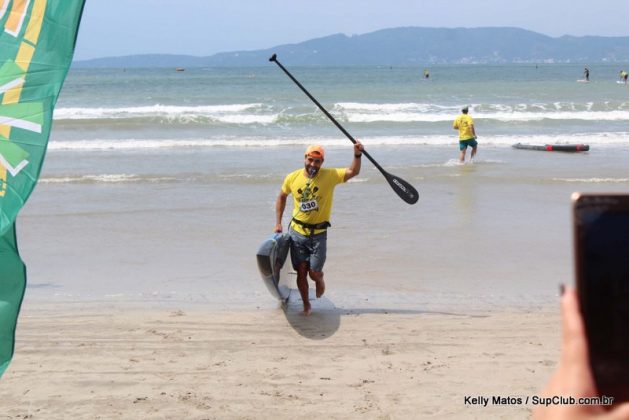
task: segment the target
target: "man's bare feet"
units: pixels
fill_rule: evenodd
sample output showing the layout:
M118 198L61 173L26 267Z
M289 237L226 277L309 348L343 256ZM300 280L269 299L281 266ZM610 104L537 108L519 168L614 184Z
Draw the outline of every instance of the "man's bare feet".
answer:
M325 283L323 279L323 277L319 278L321 279L315 281L316 287L316 297L319 298L324 294L325 290Z
M311 313L312 312L310 303L308 302L309 303L304 303L304 309L301 314L304 316L309 316Z

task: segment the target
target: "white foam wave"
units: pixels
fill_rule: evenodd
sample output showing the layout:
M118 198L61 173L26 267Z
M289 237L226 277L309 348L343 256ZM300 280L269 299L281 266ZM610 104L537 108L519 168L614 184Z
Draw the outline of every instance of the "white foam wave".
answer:
M50 152L69 151L83 152L88 151L113 151L206 148L265 148L295 146L304 146L315 143L332 147L348 145L348 140L341 136L333 138L312 137L298 138L254 138L240 137L236 138L178 139L104 139L82 140L61 140L50 141L48 148ZM513 136L509 135L487 136L482 136L478 139L481 145L510 146L516 143L541 144L567 144L580 143L599 146L606 146L625 145L629 144L629 132L620 132L616 133L592 133L572 134L564 136L558 135L532 135ZM360 140L368 147L427 145L431 146L448 145L456 144L458 140L455 135L441 135L439 136L391 136L361 137Z
M128 107L61 107L56 109L54 115L55 120L88 120L157 119L180 122L204 122L213 121L225 124L270 124L280 122L303 122L304 117L303 110L289 107L280 109L267 104L257 103L187 106L159 105ZM555 103L483 104L472 106L473 117L478 120L494 120L504 122L524 122L548 120L621 121L629 119L629 103ZM459 106L419 103L366 103L343 102L334 104L333 113L338 117L353 123L391 122L395 123L416 122L450 122L459 112Z
M243 114L235 115L215 116L214 119L220 122L230 124L269 124L273 123L277 121L278 115L263 115Z
M507 113L495 113L476 115L474 119L492 119L505 122L512 121L525 121L558 120L572 120L595 121L619 121L629 119L629 111L620 111L592 111L570 112L555 112L533 113L519 113L515 112Z
M158 104L149 106L123 107L98 107L94 108L80 107L73 107L57 108L54 112L54 120L114 119L141 118L151 117L153 118L192 119L201 117L221 119L225 118L227 122L238 122L237 118L242 115L246 117L258 116L254 112L264 112L265 106L260 103L248 103L246 104L210 105L200 106L180 106L162 105ZM261 116L268 120L268 115L261 115Z
M451 107L425 103L364 103L344 102L335 104L335 108L340 110L351 111L359 110L373 112L396 112L403 111L426 112L445 111L452 112L458 109L455 107Z
M158 104L150 106L124 107L106 107L88 108L84 107L70 108L57 108L55 111L55 116L61 118L91 118L112 115L116 116L123 114L138 114L145 115L158 113L161 114L194 113L194 112L205 113L228 113L241 112L247 110L261 108L263 104L257 103L250 103L246 104L215 105L197 106L171 106Z
M629 111L583 111L579 112L509 112L477 113L472 116L476 121L483 120L495 120L503 122L527 122L549 120L571 120L594 121L621 121L629 119ZM371 114L367 113L355 113L347 112L346 117L347 121L354 123L395 122L403 123L406 122L451 122L454 118L454 114L445 114L410 112L400 112L378 113Z
M148 183L171 182L183 180L174 177L154 176L127 174L91 174L71 176L62 176L42 177L38 182L44 184L92 184L103 183L110 184L137 183L141 182ZM551 180L557 182L581 184L622 184L629 183L629 178L594 177L588 178L560 178L556 177ZM220 176L220 178L233 180L246 179L268 179L272 175L262 175L240 174L242 175ZM462 163L455 159L451 159L443 163L426 165L419 165L424 168L433 167L454 167L470 165L470 163ZM354 178L350 182L360 183L369 181L369 178ZM455 174L448 174L445 176L456 177L461 175L457 173ZM479 161L477 164L488 163L485 161Z
M40 183L51 184L81 182L93 182L116 183L133 182L137 179L137 175L131 174L102 174L98 175L67 176L53 177L42 177L39 181Z
M611 183L615 184L620 183L629 183L629 178L606 178L594 177L592 178L553 178L553 181L572 183L593 183L597 184L602 183Z
M629 119L629 103L611 104L595 104L591 102L580 104L555 102L551 104L538 103L528 104L483 104L472 107L474 120L495 120L505 122L523 122L549 120L619 121ZM343 114L348 122L359 123L388 122L439 122L452 121L459 111L459 106L444 106L422 103L356 103L346 102L335 104L335 110Z
M45 184L56 184L79 183L125 183L148 182L167 182L177 180L175 177L151 176L142 176L135 174L123 174L90 174L71 176L66 176L44 177L40 178L38 182Z

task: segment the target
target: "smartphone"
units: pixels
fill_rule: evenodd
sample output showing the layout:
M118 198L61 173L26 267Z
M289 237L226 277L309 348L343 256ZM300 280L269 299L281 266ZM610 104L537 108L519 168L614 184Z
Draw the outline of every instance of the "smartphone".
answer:
M574 217L575 272L578 293L589 346L590 363L599 394L615 398L614 402L629 401L629 194L585 194L575 193L572 197Z

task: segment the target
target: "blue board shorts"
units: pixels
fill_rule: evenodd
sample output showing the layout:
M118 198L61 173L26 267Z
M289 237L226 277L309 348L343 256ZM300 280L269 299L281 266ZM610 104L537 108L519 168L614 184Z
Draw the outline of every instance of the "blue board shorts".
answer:
M323 232L312 236L305 236L300 234L289 228L289 233L291 240L290 251L291 249L291 260L293 269L297 270L297 267L303 262L307 262L310 270L317 272L321 272L326 259L327 247L327 232Z
M468 146L473 147L471 148L477 147L478 144L477 141L473 138L465 140L460 140L459 143L459 148L461 151L465 150Z

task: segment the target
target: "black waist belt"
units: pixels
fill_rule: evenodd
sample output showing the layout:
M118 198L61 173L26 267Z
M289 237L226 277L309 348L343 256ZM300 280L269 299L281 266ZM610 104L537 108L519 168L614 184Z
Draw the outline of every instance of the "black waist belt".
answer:
M322 230L332 226L331 225L329 221L322 222L317 224L311 224L303 222L293 217L292 221L303 227L307 229L310 229L311 235L313 235L315 229Z

